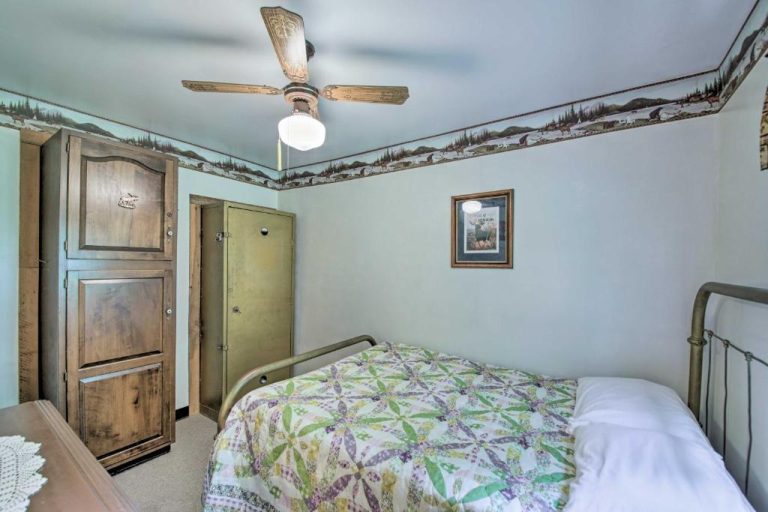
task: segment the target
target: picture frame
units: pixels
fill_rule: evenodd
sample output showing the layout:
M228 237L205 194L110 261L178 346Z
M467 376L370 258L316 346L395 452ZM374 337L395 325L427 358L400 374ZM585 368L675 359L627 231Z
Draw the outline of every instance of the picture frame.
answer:
M451 267L456 268L513 268L514 189L494 191L454 196L451 199Z

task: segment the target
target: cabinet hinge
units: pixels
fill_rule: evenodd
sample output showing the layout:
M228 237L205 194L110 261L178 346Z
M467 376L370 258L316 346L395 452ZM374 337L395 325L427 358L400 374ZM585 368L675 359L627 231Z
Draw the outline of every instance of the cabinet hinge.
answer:
M68 241L66 240L65 239L63 243L64 251L67 252L68 248Z
M65 152L68 153L69 153L70 147L70 143L68 140L65 145Z
M66 382L68 381L68 374L67 372L63 372L63 381Z
M63 281L63 285L64 289L67 289L68 287L68 277L65 277Z

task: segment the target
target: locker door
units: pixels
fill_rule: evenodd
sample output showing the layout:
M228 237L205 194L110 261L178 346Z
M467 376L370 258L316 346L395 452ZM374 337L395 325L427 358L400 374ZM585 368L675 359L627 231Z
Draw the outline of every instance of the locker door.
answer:
M238 379L250 369L292 356L294 215L280 212L255 210L228 204L226 208L225 219L227 227L226 248L226 349L224 359L224 387L225 395ZM291 371L287 369L268 376L268 383L288 377Z

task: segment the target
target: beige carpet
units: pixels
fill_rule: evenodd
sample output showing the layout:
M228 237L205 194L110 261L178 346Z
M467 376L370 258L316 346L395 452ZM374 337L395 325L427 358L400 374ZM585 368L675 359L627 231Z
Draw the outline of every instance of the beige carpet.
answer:
M172 445L171 452L139 465L114 476L115 481L143 512L189 512L202 510L200 501L203 477L216 430L215 422L201 415L195 415L176 422L176 442Z

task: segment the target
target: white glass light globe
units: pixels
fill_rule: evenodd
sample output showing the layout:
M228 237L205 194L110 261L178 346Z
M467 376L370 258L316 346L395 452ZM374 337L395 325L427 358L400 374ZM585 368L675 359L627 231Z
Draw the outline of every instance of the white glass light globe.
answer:
M318 120L308 114L300 112L296 112L291 115L282 119L278 124L278 130L280 138L284 143L292 147L301 151L305 151L319 147L324 143L326 132L324 125Z
M466 201L462 203L462 208L463 212L470 214L478 212L482 209L482 205L479 201L473 200L469 200L471 201Z

